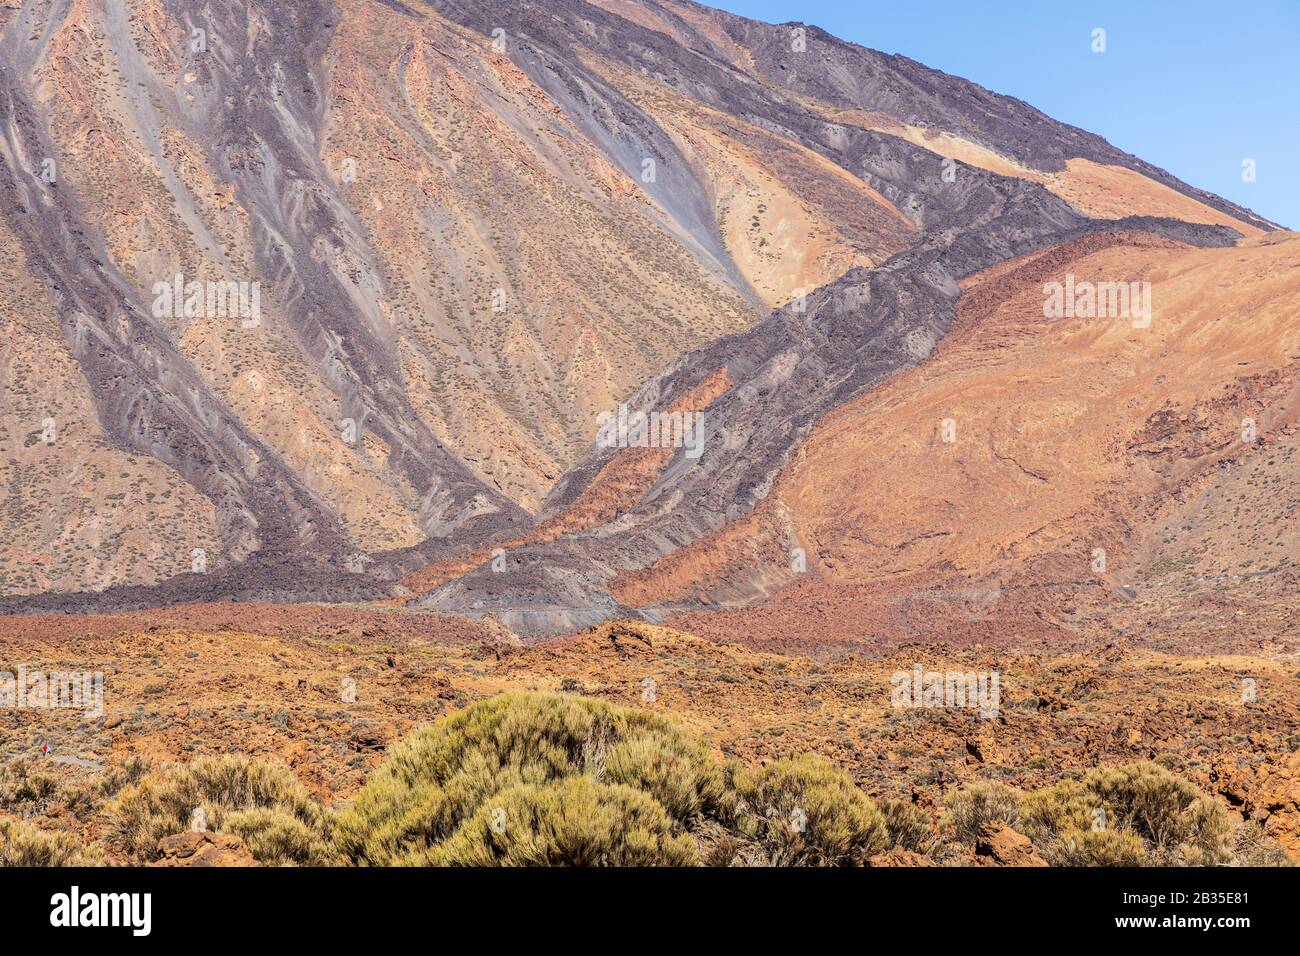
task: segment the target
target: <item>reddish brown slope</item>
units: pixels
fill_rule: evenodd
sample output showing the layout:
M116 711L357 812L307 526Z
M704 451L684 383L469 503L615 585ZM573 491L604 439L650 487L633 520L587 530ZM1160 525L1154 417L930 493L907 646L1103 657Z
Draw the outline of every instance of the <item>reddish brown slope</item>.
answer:
M1141 236L1085 239L970 278L960 304L961 321L931 360L825 417L754 515L618 584L619 599L638 604L672 603L697 593L722 601L753 601L778 588L804 581L790 566L790 549L804 549L809 580L824 583L894 583L909 591L952 580L1011 583L1032 568L1041 580L1134 583L1165 569L1195 579L1209 570L1294 581L1296 544L1276 492L1243 500L1215 487L1227 468L1254 472L1237 483L1277 490L1295 483L1296 369L1300 359L1300 238L1289 235L1218 250L1196 250ZM1143 329L1124 319L1045 319L1043 284L1072 272L1078 279L1152 282L1152 322ZM1182 539L1171 523L1186 523L1197 513L1195 555L1178 554ZM1243 419L1254 419L1259 439L1247 444L1241 437ZM1093 570L1096 548L1106 550L1105 572ZM943 441L944 420L954 423L956 441ZM1235 560L1205 560L1206 554L1236 554ZM803 613L793 605L786 625Z

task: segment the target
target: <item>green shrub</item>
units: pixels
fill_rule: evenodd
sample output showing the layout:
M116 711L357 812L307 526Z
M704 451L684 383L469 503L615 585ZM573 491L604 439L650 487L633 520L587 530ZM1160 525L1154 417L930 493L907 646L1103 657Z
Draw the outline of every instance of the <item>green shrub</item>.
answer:
M271 866L302 865L325 862L330 857L318 831L293 814L280 808L261 807L249 810L235 810L224 815L220 828L222 832L235 834L243 839L252 856L264 865Z
M670 729L647 729L613 745L607 754L603 779L611 783L623 784L651 793L674 820L687 825L706 815L718 815L727 799L722 772L705 749L684 737L674 726Z
M202 809L207 829L222 832L233 826L245 838L254 857L267 864L314 862L326 856L330 815L314 801L290 770L282 764L252 761L243 756L225 755L199 758L189 764L165 768L123 788L108 810L114 832L134 858L155 860L157 844L162 837L189 829L196 810ZM305 830L311 840L304 845L300 838ZM250 811L275 811L257 814Z
M974 843L981 825L987 822L999 821L1014 827L1018 821L1020 797L1017 792L1004 784L993 781L980 781L948 794L945 799L947 811L940 824L951 831L957 840L968 843Z
M527 693L506 695L481 701L416 733L392 749L387 761L370 779L338 822L335 847L344 861L359 865L385 865L429 856L430 849L448 838L494 794L525 785L539 786L569 777L586 776L603 783L626 785L653 797L680 828L692 825L701 815L721 813L724 796L722 772L705 747L685 737L675 723L665 717L566 695Z
M509 788L492 796L442 844L397 862L419 865L479 866L692 866L698 862L695 844L687 834L673 835L674 824L660 803L646 793L627 785L601 783L588 776L576 776L540 785L526 784Z
M96 865L101 861L99 852L95 849L87 849L76 835L68 833L52 833L41 830L23 821L0 818L0 867L51 867Z
M889 840L883 814L849 777L819 756L808 754L772 762L764 767L736 772L735 779L737 798L737 824L742 834L762 845L771 866L823 865L860 865L870 856L888 847Z

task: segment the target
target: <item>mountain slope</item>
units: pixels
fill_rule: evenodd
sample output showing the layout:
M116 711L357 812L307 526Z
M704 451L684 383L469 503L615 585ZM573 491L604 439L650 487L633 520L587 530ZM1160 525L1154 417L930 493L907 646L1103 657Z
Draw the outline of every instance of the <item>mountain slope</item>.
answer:
M499 611L519 629L549 633L620 612L627 583L674 552L756 512L819 420L928 358L954 322L961 280L1015 257L1117 228L1208 247L1268 233L1273 225L1015 101L913 63L843 43L813 28L761 24L676 0L344 2L15 0L0 9L0 220L23 273L43 289L39 341L11 332L4 410L11 505L3 511L5 594L43 594L9 607L137 606L223 597L276 600L417 597L416 605L472 613ZM599 416L620 406L704 413L705 451L593 447ZM157 307L157 289L176 278L258 285L259 317ZM131 534L115 530L125 519L123 481L155 492L157 521ZM64 471L72 455L95 466L87 482L26 489L16 476ZM48 416L75 426L53 444L23 444ZM48 352L69 384L26 381ZM21 305L9 303L2 318L16 330ZM68 446L81 427L95 444ZM76 411L55 400L81 392ZM97 598L70 593L113 587Z
M1089 236L969 278L958 306L959 323L928 362L837 408L821 420L753 514L647 568L620 576L613 590L628 604L750 603L777 591L773 605L802 601L803 573L790 570L792 548L806 555L807 579L851 585L893 580L899 589L925 590L1009 582L1040 587L1044 607L1110 588L1141 592L1202 590L1218 581L1240 580L1257 601L1294 594L1300 568L1293 527L1295 506L1284 490L1294 484L1300 362L1300 280L1300 238L1292 235L1230 249L1199 250L1137 234ZM1044 318L1042 285L1068 273L1151 282L1151 327L1107 319Z

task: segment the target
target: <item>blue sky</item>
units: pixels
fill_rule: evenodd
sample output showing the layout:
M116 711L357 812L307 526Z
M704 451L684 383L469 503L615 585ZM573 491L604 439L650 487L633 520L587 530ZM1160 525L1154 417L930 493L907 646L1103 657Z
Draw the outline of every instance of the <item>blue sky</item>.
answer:
M814 24L841 38L889 53L900 53L943 71L968 78L996 92L1019 97L1053 117L1101 135L1120 148L1165 169L1189 183L1225 197L1291 229L1300 229L1300 0L988 0L704 0L711 5L771 23L797 21ZM1099 27L1106 30L1106 53L1092 53L1092 30ZM1242 160L1255 159L1256 182L1242 182Z

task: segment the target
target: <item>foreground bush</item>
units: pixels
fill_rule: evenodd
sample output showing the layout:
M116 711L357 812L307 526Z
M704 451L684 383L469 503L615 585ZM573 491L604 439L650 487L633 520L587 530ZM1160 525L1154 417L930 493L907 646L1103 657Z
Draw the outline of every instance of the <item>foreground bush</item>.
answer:
M1057 839L1046 844L1041 850L1050 865L1059 866L1108 867L1115 866L1145 866L1151 863L1147 848L1138 835L1126 830L1072 830L1060 835Z
M1284 867L1293 865L1283 848L1276 842L1265 835L1263 825L1256 821L1247 821L1237 828L1234 840L1232 864L1238 866L1253 866Z
M776 761L758 769L740 771L734 776L738 802L736 819L741 833L762 845L770 866L830 865L861 865L868 857L887 848L889 841L884 815L850 778L823 758L810 754Z
M152 768L152 763L148 758L130 754L122 763L106 769L96 782L95 789L103 798L111 798L119 794L126 786L138 783Z
M1021 827L1051 864L1092 866L1160 864L1219 865L1233 859L1238 827L1221 804L1201 792L1189 781L1150 761L1120 767L1095 770L1079 781L1067 780L1025 797L1020 808Z
M1152 762L1107 768L1024 795L999 782L977 782L948 795L937 832L929 813L906 800L873 801L844 773L817 755L795 756L748 769L720 762L663 716L567 695L530 693L486 699L415 733L396 746L339 819L317 804L286 767L233 756L205 758L151 772L142 760L106 772L91 785L64 786L35 766L0 767L0 802L26 815L54 802L71 807L83 793L90 795L82 821L103 821L134 862L153 860L160 838L189 829L196 809L202 810L207 828L240 836L255 859L269 865L339 862L352 865L579 866L815 866L860 865L884 850L905 849L944 864L970 864L980 826L994 821L1020 830L1049 864L1070 866L1215 865L1287 865L1287 857L1258 824L1241 824L1187 780ZM43 832L25 823L0 821L0 864L54 866L95 861L67 834ZM100 811L104 795L117 797Z
M924 810L904 800L887 799L879 802L888 838L888 848L900 848L915 852L924 852L933 840L931 818Z
M1107 811L1108 824L1120 829L1131 829L1149 843L1157 854L1174 862L1183 862L1195 865L1216 865L1230 859L1233 839L1233 826L1223 806L1205 795L1189 781L1152 762L1143 762L1122 767L1095 771L1084 780L1085 785Z
M326 862L331 854L322 838L320 825L310 824L291 812L278 807L259 807L254 809L233 811L223 817L219 830L242 838L252 856L265 865L303 865Z
M48 833L23 821L0 818L0 867L53 867L95 865L101 862L101 855L97 849L85 849L78 837L67 833Z
M1011 826L1015 825L1019 816L1020 796L1015 790L1001 783L982 780L945 796L947 811L941 822L944 827L950 830L958 841L973 844L982 823L1001 822Z
M395 747L384 765L374 773L335 827L335 851L340 861L355 865L753 865L800 866L860 865L880 851L901 847L951 864L967 861L981 825L995 821L1023 831L1048 863L1073 866L1214 865L1229 861L1278 862L1284 858L1271 842L1235 823L1224 808L1188 781L1151 762L1106 769L1025 796L999 782L978 782L948 795L939 837L925 811L905 801L885 800L878 807L846 774L814 754L792 757L750 769L719 765L705 748L664 717L570 695L512 694L480 702L417 733ZM226 827L242 835L258 857L302 859L313 836L309 821L249 810L230 814Z
M524 786L538 787L572 777L588 777L602 784L619 785L645 793L680 830L722 812L725 796L722 771L705 748L685 736L673 722L661 716L567 695L511 694L482 701L417 733L394 747L386 763L373 775L338 822L335 847L343 860L356 865L389 865L436 858L431 849L449 839L496 794ZM544 799L537 791L527 791L530 800Z
M509 788L493 796L446 841L424 854L413 854L401 862L419 865L473 866L690 866L699 862L694 841L685 834L673 835L673 823L659 802L633 786L602 784L589 777L577 776L541 785L527 784Z
M664 717L567 695L515 694L482 701L399 743L337 823L334 847L344 862L361 865L565 863L583 861L635 861L647 865L684 865L704 857L713 863L755 862L788 865L859 863L890 844L881 813L850 779L823 759L809 756L785 760L751 771L725 771L705 748Z
M190 829L196 810L200 810L206 829L235 833L244 838L253 856L266 865L305 864L324 861L328 856L329 815L309 794L288 768L279 763L255 762L239 755L203 757L185 765L169 767L125 786L107 809L115 833L133 857L145 860L156 859L156 845L162 837Z
M54 796L59 791L59 783L55 777L32 766L27 760L13 760L0 766L0 808L16 812L37 807L44 801Z

